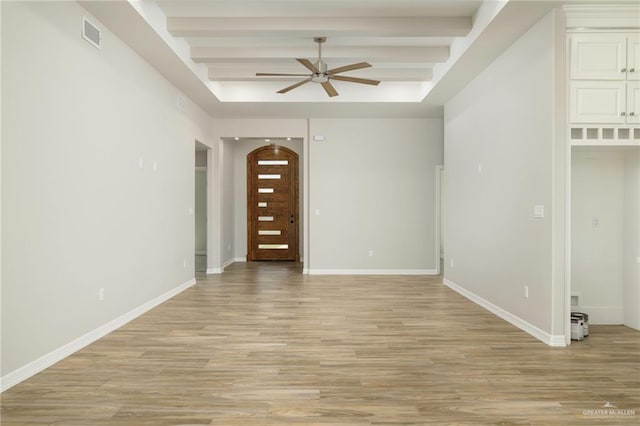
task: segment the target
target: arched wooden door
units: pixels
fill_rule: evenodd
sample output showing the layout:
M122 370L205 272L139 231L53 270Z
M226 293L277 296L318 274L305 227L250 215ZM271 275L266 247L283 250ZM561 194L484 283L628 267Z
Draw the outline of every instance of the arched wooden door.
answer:
M299 251L298 196L298 156L293 150L275 145L260 147L247 155L247 214L248 250L247 261L268 260L292 260L299 261Z

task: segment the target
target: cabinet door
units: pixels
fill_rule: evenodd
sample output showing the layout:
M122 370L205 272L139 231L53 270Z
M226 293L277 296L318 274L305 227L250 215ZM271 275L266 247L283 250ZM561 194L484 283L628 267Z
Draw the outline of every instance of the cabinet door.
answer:
M629 35L627 43L627 66L628 70L627 77L628 80L640 80L640 32L635 34Z
M627 119L627 123L640 123L640 82L627 82L627 108L626 113Z
M573 123L625 123L625 115L626 82L608 81L574 81L570 83L570 121Z
M570 51L570 79L611 80L624 80L626 77L626 52L627 34L577 34L571 36Z

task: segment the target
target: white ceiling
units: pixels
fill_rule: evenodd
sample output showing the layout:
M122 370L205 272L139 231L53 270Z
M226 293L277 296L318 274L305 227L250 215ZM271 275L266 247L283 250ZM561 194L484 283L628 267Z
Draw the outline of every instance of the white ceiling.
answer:
M123 0L117 1L81 1L82 5L154 66L182 91L211 114L220 117L277 117L357 116L425 117L442 115L442 102L458 90L556 3L551 1L487 0L239 0ZM332 81L339 95L330 99L320 85L312 82L284 94L276 94L278 90L295 83L305 77L255 77L256 72L279 73L309 73L295 58L304 58L315 62L318 54L314 36L328 37L322 49L323 60L332 68L363 61L370 63L373 67L348 72L342 75L380 80L380 84L375 86L339 81Z
M342 74L348 76L380 80L379 87L333 80L333 85L340 94L333 102L420 102L429 90L434 65L449 59L449 46L455 38L467 36L472 27L472 19L482 0L435 1L398 0L392 1L368 0L313 1L305 0L253 0L171 1L163 0L156 3L166 16L166 27L172 37L181 38L189 45L191 61L206 66L213 93L222 101L268 102L326 102L328 97L320 85L311 83L284 94L276 94L278 90L302 80L304 76L286 77L256 77L256 72L309 74L295 58L308 59L315 63L318 56L318 48L313 37L328 37L322 48L323 59L330 69L364 61L370 63L372 67Z

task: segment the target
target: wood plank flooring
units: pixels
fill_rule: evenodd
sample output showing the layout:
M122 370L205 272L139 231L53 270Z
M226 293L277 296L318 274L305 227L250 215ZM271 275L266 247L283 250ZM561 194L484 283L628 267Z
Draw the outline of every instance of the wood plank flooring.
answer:
M302 276L298 267L277 263L232 264L222 276L201 276L197 285L88 347L2 394L1 425L284 425L483 424L592 425L640 423L640 332L621 326L592 326L589 339L566 348L550 348L441 285L439 277L395 276ZM601 408L608 402L618 408Z

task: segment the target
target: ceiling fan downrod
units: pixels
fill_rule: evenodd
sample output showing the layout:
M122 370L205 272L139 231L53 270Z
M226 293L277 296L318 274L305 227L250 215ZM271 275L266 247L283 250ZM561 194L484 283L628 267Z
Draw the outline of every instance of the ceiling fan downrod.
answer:
M322 61L322 44L326 41L326 37L314 37L314 42L318 43L318 60L315 65L318 72L313 74L312 82L323 83L328 81L327 69L327 65Z

